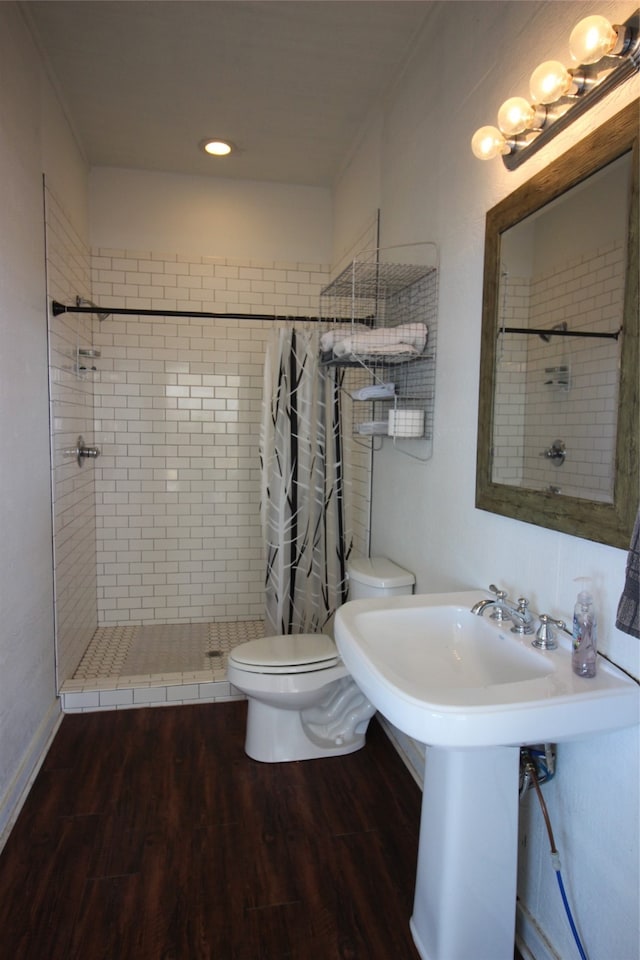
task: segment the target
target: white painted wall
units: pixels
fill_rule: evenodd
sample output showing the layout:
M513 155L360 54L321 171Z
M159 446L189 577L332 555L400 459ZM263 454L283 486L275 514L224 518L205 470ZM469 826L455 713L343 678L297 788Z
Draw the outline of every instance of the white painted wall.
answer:
M2 569L0 579L0 838L12 820L23 791L58 720L59 708L55 693L54 665L51 498L49 465L46 302L44 260L43 171L49 171L81 221L86 207L83 197L82 162L53 93L39 65L38 55L17 4L3 2L0 6L0 254L0 528L2 539Z
M476 127L490 120L506 95L523 91L533 64L564 53L566 36L576 18L597 10L621 20L633 10L633 2L436 3L428 27L437 31L432 41L425 35L403 77L354 154L335 192L334 252L338 258L381 206L384 245L435 239L441 246L440 329L434 458L422 465L386 450L376 457L374 547L416 571L419 591L501 583L513 594L525 591L536 608L567 616L573 603L573 576L593 575L601 616L602 647L619 663L638 674L638 643L612 627L624 570L625 552L475 510L474 502L475 450L484 221L485 211L635 95L639 84L631 83L515 173L507 173L498 161L484 165L470 155L469 140ZM0 3L0 346L0 525L3 541L0 604L0 832L5 825L58 715L54 684L50 504L47 415L46 332L41 170L81 234L86 216L84 166L15 3ZM564 876L590 960L638 960L638 743L636 730L560 747L558 776L545 790L562 856ZM247 248L236 211L246 197L245 210L264 213L262 228L254 234L254 257L326 263L332 226L324 192L295 195L307 213L305 229L273 231L273 194L259 196L251 186L239 189L231 216L229 190L159 175L97 170L92 180L93 245L158 250L158 238L173 238L169 250L206 256L247 256ZM520 889L524 902L562 958L575 955L548 859L544 828L536 806L527 801L522 820L528 844L521 857Z
M271 183L227 180L184 175L102 167L92 169L90 177L91 247L176 253L188 256L236 258L246 260L328 263L330 258L331 226L331 195L329 189Z
M93 315L63 313L49 318L49 382L51 449L51 484L53 511L54 608L56 649L56 681L58 691L64 681L72 677L97 628L96 547L96 466L92 460L79 467L76 459L67 452L76 448L78 435L90 446L95 443L94 410L94 376L81 368L91 365L77 356L79 348L91 348L98 321ZM78 296L91 298L91 278L86 233L79 233L52 189L47 176L45 194L45 219L47 294L49 300L69 304Z
M528 76L540 61L555 58L566 61L569 31L581 17L598 11L618 23L634 10L633 2L548 2L538 3L445 2L436 4L420 44L376 124L381 156L377 158L369 145L357 152L336 191L334 237L380 205L382 245L434 239L441 247L438 361L433 459L424 465L398 455L387 442L375 459L372 547L417 573L417 592L501 584L513 596L528 595L533 609L567 617L573 608L576 576L591 575L600 613L601 647L618 663L639 677L640 643L614 628L615 611L623 584L626 552L477 510L474 505L478 376L481 317L484 222L487 210L639 93L637 77L512 174L498 160L482 163L471 155L470 139L477 126L494 122L498 106L510 95L526 95ZM564 877L590 960L638 960L638 729L559 747L559 776L544 788L561 851ZM520 894L560 957L576 955L549 860L547 842L538 808L527 798L523 812ZM347 187L358 182L372 185L368 197ZM374 193L379 162L380 191Z

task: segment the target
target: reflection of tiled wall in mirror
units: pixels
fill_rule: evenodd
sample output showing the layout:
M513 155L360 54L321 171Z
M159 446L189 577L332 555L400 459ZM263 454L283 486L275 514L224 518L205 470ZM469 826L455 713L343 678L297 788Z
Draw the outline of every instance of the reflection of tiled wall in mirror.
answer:
M496 430L494 480L535 489L560 488L561 494L608 502L612 500L616 433L619 342L611 339L552 336L548 342L537 336L508 334L499 337L495 418ZM623 308L625 251L622 243L613 243L530 280L508 283L504 296L504 324L546 329L565 322L569 331L613 332L620 328ZM565 442L568 454L562 467L541 455L557 438Z
M497 340L492 475L494 482L519 486L523 483L526 384L527 336L508 333L500 333ZM501 282L500 299L499 327L508 326L524 327L529 325L529 308L530 286L528 278L503 275Z

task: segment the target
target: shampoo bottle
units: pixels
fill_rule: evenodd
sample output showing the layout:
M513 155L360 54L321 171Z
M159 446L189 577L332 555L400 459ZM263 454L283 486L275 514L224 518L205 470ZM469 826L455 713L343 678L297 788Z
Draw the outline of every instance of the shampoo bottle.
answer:
M581 590L578 594L574 610L573 623L573 642L572 663L573 671L576 675L587 678L593 678L596 674L597 631L597 623L591 594L586 590Z

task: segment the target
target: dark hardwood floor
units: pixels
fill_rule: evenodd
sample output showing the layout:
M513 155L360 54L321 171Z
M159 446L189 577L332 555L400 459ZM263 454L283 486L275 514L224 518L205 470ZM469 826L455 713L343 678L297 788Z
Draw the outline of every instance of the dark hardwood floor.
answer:
M417 850L421 794L376 722L371 723L366 749L347 757L270 766L252 761L243 753L245 703L234 702L66 716L0 859L0 958L19 960L418 960L409 930ZM475 960L485 960L480 947Z

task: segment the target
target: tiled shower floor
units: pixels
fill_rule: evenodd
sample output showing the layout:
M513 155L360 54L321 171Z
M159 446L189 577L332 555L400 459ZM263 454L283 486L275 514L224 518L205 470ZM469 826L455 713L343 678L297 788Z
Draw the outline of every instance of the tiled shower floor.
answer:
M78 712L186 703L208 702L241 698L226 680L226 665L228 654L232 648L246 641L264 635L263 621L239 621L235 622L119 626L98 628L72 679L63 684L60 692L64 712Z

